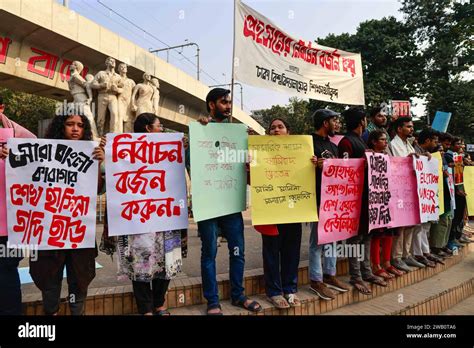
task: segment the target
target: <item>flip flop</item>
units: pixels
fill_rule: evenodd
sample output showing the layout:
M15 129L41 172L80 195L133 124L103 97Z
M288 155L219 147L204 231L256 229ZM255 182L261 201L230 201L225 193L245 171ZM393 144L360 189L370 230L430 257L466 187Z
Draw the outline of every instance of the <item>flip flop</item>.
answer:
M379 278L375 277L369 277L371 278L364 279L364 281L384 287L386 287L389 285L385 281Z
M371 295L372 293L372 291L361 281L352 281L351 279L350 284L353 285L361 294L366 295Z
M210 316L221 316L223 315L222 310L222 308L220 304L216 304L218 305L212 305L207 307L207 315ZM209 312L210 310L218 308L220 311L221 312L211 313Z
M238 307L245 309L249 311L257 313L261 311L263 309L261 305L256 301L252 301L251 303L246 306L245 307L245 302L250 299L248 297L244 297L241 299L236 301L232 301L232 305Z
M269 302L271 302L273 306L277 308L278 309L285 309L290 308L290 305L284 297L280 295L275 295L277 296L268 297Z

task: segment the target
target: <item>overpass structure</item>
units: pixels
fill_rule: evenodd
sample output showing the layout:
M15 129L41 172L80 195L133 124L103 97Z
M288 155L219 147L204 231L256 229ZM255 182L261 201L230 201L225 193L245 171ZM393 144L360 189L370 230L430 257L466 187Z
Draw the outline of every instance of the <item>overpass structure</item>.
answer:
M95 73L105 69L104 60L109 56L128 65L128 77L140 83L145 72L160 80L160 107L158 113L165 127L179 131L187 131L189 122L207 114L205 99L209 87L139 46L92 21L61 5L53 0L0 0L0 86L62 101L71 99L67 82L69 78L69 66L73 60L81 61L85 67L83 73ZM262 126L234 104L233 114L234 120L250 126L260 134L265 132Z

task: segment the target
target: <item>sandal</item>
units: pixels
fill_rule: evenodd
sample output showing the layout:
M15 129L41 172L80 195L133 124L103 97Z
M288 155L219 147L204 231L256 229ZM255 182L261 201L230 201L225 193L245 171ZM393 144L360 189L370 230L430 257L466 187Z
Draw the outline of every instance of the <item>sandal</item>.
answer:
M291 307L299 307L301 306L301 302L299 298L295 295L297 294L285 294L284 296L288 303Z
M406 273L402 272L404 271L399 270L393 266L388 266L390 267L386 268L386 271L396 276L401 276Z
M207 315L210 316L221 316L223 315L222 310L222 308L220 304L215 304L217 305L208 305L207 308ZM218 309L221 311L214 313L210 313L209 311L213 309Z
M232 301L232 305L238 307L242 308L255 313L259 312L263 309L261 305L256 301L252 301L251 303L246 306L245 304L249 299L248 297L244 297L236 301Z
M367 287L363 281L359 280L355 281L351 280L350 283L352 285L362 294L365 295L371 295L372 293L372 291Z
M275 295L277 296L268 297L268 299L272 304L272 305L278 309L285 309L290 308L290 306L286 299L283 296L279 295Z
M375 277L371 277L364 279L364 281L384 287L386 287L389 285L385 281L379 278L374 276Z
M162 310L160 310L153 313L154 316L169 316L172 314L166 309Z
M381 268L374 272L374 275L381 277L385 280L387 280L395 278L395 275L388 273L385 269Z

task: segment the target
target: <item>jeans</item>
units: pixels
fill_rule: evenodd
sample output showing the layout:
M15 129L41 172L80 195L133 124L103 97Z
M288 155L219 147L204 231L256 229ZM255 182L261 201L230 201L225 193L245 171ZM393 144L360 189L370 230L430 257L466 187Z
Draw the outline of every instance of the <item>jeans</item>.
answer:
M216 265L215 260L217 253L217 237L220 230L227 241L229 252L229 274L231 289L231 297L232 301L239 301L245 298L244 293L244 289L242 285L245 261L244 252L244 226L241 212L232 214L206 220L197 223L202 243L201 254L201 271L203 286L203 294L207 301L209 307L219 304L219 300L218 287L216 277Z
M337 259L331 252L331 256L327 256L324 250L325 245L318 245L317 231L318 229L318 224L319 223L315 222L311 224L311 228L309 248L309 273L311 281L323 281L323 274L334 276L336 275L336 263ZM324 259L323 265L321 260L322 256Z
M3 254L0 258L0 315L22 315L22 302L21 285L18 270L18 266L21 258L11 257L4 257ZM0 244L6 245L6 237L0 237Z
M282 224L278 225L279 236L272 236L262 235L262 251L263 257L265 286L267 296L271 297L284 294L293 294L297 292L298 267L299 265L302 230L301 222L292 224Z
M461 238L464 225L464 215L466 207L466 197L455 194L455 200L456 208L454 212L454 215L449 236L449 241L453 241L457 239Z
M165 301L165 296L169 286L170 280L160 279L157 278L152 280L151 282L146 282L132 281L134 295L137 304L138 312L142 314L153 312L154 308L162 307Z
M348 257L349 265L349 270L351 281L356 281L368 279L374 277L371 267L370 249L371 245L371 234L365 234L363 235L358 235L354 237L347 239L346 244L351 245L358 245L363 248L363 259L361 262L358 257L350 256Z

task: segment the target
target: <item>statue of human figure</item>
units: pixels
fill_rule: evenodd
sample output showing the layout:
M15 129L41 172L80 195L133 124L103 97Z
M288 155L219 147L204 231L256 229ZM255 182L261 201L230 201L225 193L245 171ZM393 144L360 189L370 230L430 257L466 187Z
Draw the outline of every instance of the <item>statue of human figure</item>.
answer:
M159 115L158 113L160 94L159 90L160 86L159 81L157 78L152 78L152 84L154 89L154 93L152 99L153 106L154 112L155 115Z
M91 85L88 81L81 76L81 71L82 73L84 67L82 63L78 61L73 61L70 66L70 78L68 82L68 85L70 93L73 98L73 102L78 109L86 116L90 123L93 136L95 141L99 139L99 138L93 113L92 112L91 107L93 96ZM92 76L87 74L86 79L88 76Z
M152 100L154 92L154 88L151 81L151 76L145 72L143 75L143 82L135 86L133 90L131 102L132 106L132 111L136 111L136 115L138 116L143 113L154 113L153 104Z
M118 102L118 96L122 91L122 80L120 75L115 72L116 61L112 57L108 57L105 62L106 70L101 71L96 74L91 85L92 88L98 90L97 128L100 135L104 135L108 131L115 133L123 133L123 122L119 119ZM106 127L106 120L107 110L109 110L110 116L110 121L108 129Z
M123 124L123 132L129 133L133 133L133 126L135 119L135 114L132 110L131 99L133 90L136 84L133 80L127 77L128 67L126 63L122 63L118 65L118 70L122 80L122 93L118 95L118 105L119 117Z

